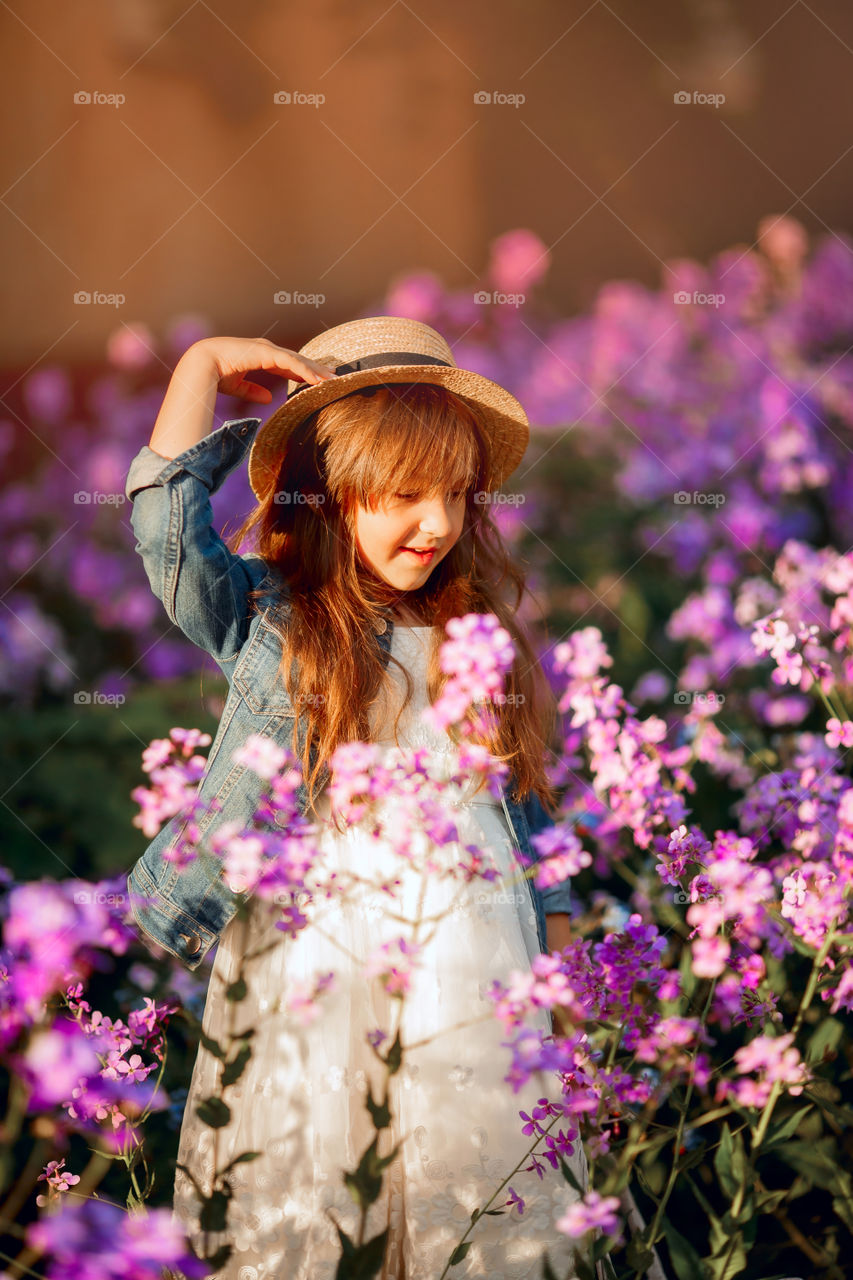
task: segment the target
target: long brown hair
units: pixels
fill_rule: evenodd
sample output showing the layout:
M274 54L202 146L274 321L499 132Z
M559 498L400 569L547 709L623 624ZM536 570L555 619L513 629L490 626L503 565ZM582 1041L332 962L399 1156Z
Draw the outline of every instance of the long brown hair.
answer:
M438 653L447 620L469 613L494 613L512 638L517 656L505 680L506 701L490 704L490 724L473 738L511 766L521 799L533 790L550 813L556 809L556 792L545 776L545 757L556 725L556 698L515 615L526 588L524 572L511 558L490 514L490 441L474 406L441 386L425 383L402 383L362 389L328 404L306 417L287 438L276 483L226 543L236 553L252 534L256 552L279 572L289 591L290 617L284 618L271 608L269 620L281 638L283 653L279 675L307 727L300 751L295 722L291 748L301 760L312 807L321 769L339 743L369 739L368 711L388 678L375 628L385 612L402 602L427 625L435 626L428 660L427 695L432 703L448 677L439 668ZM462 534L420 589L399 592L377 576L360 556L355 537L355 504L374 511L385 497L396 492L420 494L465 490L465 513ZM407 706L414 688L408 671L405 675ZM252 603L269 589L260 587L251 593ZM511 605L503 599L506 587L515 598Z

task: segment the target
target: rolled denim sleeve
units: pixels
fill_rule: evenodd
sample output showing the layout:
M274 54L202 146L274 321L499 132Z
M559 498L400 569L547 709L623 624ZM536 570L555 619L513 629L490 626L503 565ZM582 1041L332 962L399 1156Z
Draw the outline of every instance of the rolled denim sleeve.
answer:
M544 909L546 915L563 912L571 915L571 881L567 879L540 890ZM531 791L524 804L529 826L531 837L547 829L555 824L544 808L535 792Z
M221 662L236 657L247 637L250 619L248 593L263 581L269 568L259 555L240 556L230 551L213 527L210 497L244 458L262 419L252 418L228 421L199 442L170 460L145 445L131 462L124 491L132 504L130 522L152 591L162 603L170 620L193 642Z

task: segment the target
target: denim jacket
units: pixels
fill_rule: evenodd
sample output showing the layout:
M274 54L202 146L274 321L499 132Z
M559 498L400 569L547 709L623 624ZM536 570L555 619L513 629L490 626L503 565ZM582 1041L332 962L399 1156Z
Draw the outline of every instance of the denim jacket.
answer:
M150 584L172 622L216 661L228 680L228 694L197 793L202 801L218 800L218 809L205 811L197 822L201 837L225 821L239 820L248 825L260 798L263 782L249 768L233 761L232 754L251 733L261 733L290 748L295 711L278 673L282 646L268 615L273 605L286 611L288 588L261 556L233 554L213 528L210 497L246 455L262 419L250 418L229 421L170 461L144 445L131 463L126 481L126 497L132 502L131 523ZM204 851L180 871L163 856L176 845L187 822L180 814L166 822L130 871L127 881L133 918L143 933L195 970L235 914L242 895L231 891L222 877L219 860ZM539 859L530 837L552 823L534 792L523 802L510 798L515 778L511 775L500 799L517 848L531 859ZM540 947L546 951L545 913L570 911L570 886L568 880L541 891L531 881ZM387 661L393 630L391 618L377 639ZM270 587L252 612L247 593L262 584ZM306 812L307 788L303 779L295 796L301 812Z

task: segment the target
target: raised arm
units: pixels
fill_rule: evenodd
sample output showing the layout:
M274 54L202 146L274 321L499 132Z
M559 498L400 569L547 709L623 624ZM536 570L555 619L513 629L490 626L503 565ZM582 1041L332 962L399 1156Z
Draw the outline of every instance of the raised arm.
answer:
M163 605L170 619L195 643L222 664L235 658L248 634L249 619L248 593L262 581L268 568L260 557L234 555L213 528L210 496L243 459L260 424L260 418L236 419L211 432L216 391L260 403L269 403L272 393L245 378L247 370L265 368L299 381L318 382L335 375L330 369L262 339L212 338L193 345L177 363L149 442L132 461L126 480L126 496L132 501L131 524L152 590Z
M336 375L332 369L264 339L217 337L201 340L190 347L177 364L162 404L148 447L167 459L173 459L206 437L211 429L217 392L257 403L271 403L271 391L246 378L247 371L262 369L298 381L318 383Z

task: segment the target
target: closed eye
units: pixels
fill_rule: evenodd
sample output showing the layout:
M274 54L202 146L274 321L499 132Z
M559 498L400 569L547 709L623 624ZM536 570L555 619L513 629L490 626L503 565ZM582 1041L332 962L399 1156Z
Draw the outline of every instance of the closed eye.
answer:
M453 501L457 501L464 498L467 491L465 488L447 492L447 496ZM416 501L421 495L410 493L395 493L394 497L400 500L410 502Z

